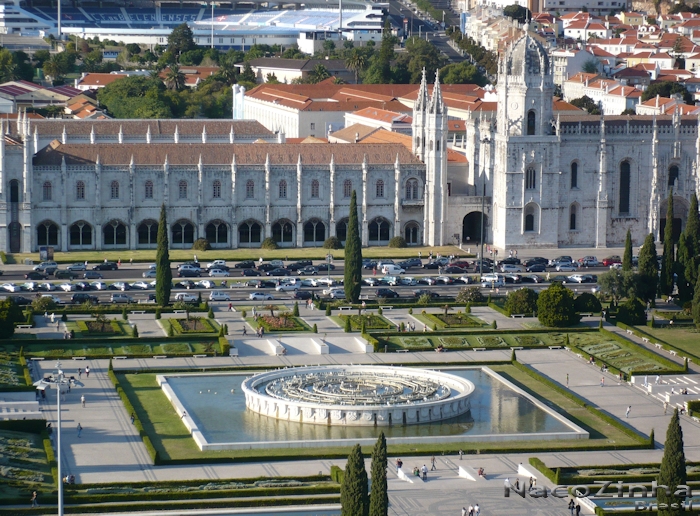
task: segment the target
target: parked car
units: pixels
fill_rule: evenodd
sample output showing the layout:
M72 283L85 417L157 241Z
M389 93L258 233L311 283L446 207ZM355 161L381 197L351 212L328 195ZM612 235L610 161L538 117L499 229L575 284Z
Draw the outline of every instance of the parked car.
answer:
M155 278L156 276L156 271L154 270L150 270L150 269L142 273L142 277L145 278Z
M196 284L193 281L189 280L186 280L178 282L176 286L180 288L191 289L192 289L196 288Z
M305 267L298 269L297 272L298 275L315 275L317 274L319 270L317 267L313 266L305 266Z
M529 266L526 269L527 272L546 272L546 267L544 263L534 263Z
M12 293L21 291L21 287L13 283L5 283L1 285L0 284L0 288Z
M116 262L104 262L96 265L92 267L92 270L95 271L118 270L118 266Z
M437 293L429 290L422 289L418 289L413 291L413 295L415 298L419 298L424 295L428 295L432 299L441 297L439 296L441 295Z
M423 269L435 269L433 270L439 269L442 265L436 261L432 261L424 264L422 266Z
M214 260L211 262L206 264L206 268L210 270L213 269L217 269L228 270L229 268L226 264L226 260L216 259L218 260Z
M505 282L502 276L498 274L486 274L481 276L481 280L482 288L494 288L501 287L505 286Z
M263 264L259 264L256 268L258 271L267 272L274 269L278 268L277 266L273 265L270 263L261 263Z
M297 290L299 291L295 291L292 297L293 299L302 300L312 299L314 294L310 291L303 290Z
M53 274L58 268L58 264L54 261L46 261L39 264L33 267L33 271L39 271L43 272L48 275Z
M209 297L209 301L230 301L231 299L227 292L217 290L213 290L212 292L211 290Z
M432 286L437 284L437 279L434 277L422 277L418 279L418 283Z
M76 288L73 284L69 283L62 283L64 284L60 284L58 288L61 290L63 290L65 292L71 292L76 290Z
M405 260L398 263L399 266L405 269L407 269L411 267L421 267L422 265L422 260L418 258L411 258L406 260Z
M95 296L90 295L85 293L74 293L71 298L71 303L74 304L85 304L83 303L98 304L100 300Z
M209 277L229 277L230 275L228 271L220 269L211 269L209 272Z
M393 299L394 298L398 298L399 294L395 291L391 289L382 288L378 289L377 289L375 293L376 297L389 298Z
M540 257L535 257L527 260L524 264L528 268L536 264L543 264L546 266L549 262L546 258Z
M288 291L295 291L300 289L300 285L298 284L286 283L280 283L282 284L276 286L275 289L277 292Z
M291 271L285 268L277 268L271 270L265 273L268 276L274 277L279 276L289 276Z
M213 281L204 279L206 280L202 280L195 283L195 286L201 288L210 289L215 288L215 284Z
M195 268L189 268L185 269L182 269L178 270L178 277L200 277L201 275L200 270Z
M344 290L340 289L331 289L330 293L329 294L331 299L346 299L346 296Z
M520 259L516 257L507 257L509 258L505 258L499 263L502 265L506 264L509 265L520 265L521 263Z
M33 292L38 290L38 285L34 282L30 281L25 283L21 285L20 286L22 290L27 291Z
M521 283L521 276L517 274L503 274L503 279L506 284L517 284Z
M113 282L109 287L110 290L119 290L123 291L130 290L131 288L129 284L125 282Z
M578 260L582 267L597 267L601 265L595 256L586 256Z
M57 270L54 275L56 279L74 279L79 277L79 274L70 270Z
M458 266L451 265L446 267L441 271L445 274L463 274L467 272L466 269Z
M65 268L70 271L85 271L86 267L85 263L81 262L80 262L69 265Z
M524 272L524 268L520 265L506 263L502 263L501 267L500 268L502 273L513 273Z
M32 301L32 300L26 297L22 296L11 296L9 298L13 304L20 306L26 306L31 305Z
M382 272L386 275L393 275L402 274L406 273L404 269L396 265L392 264L385 264L382 268Z
M255 269L251 268L245 268L247 269L243 269L241 275L245 277L254 277L261 276L261 273Z
M289 264L284 268L290 271L296 271L299 269L304 267L313 265L312 261L310 260L299 260L299 261Z
M61 300L57 296L49 294L44 294L40 296L42 297L40 298L50 298L56 305L61 304Z
M565 262L572 263L573 261L572 257L570 256L563 255L549 261L550 266L555 266L560 263Z
M254 292L250 294L249 295L249 300L259 300L263 301L268 300L273 300L274 298L272 295L261 292Z
M447 285L453 284L455 279L449 276L438 276L436 279L436 284L439 283Z
M399 278L399 283L400 285L409 286L414 286L418 284L418 283L415 278L412 277L402 276L400 277Z
M544 278L540 277L542 276L532 275L527 275L521 276L521 282L524 283L540 283L544 282Z
M363 259L362 264L363 269L370 270L374 269L377 266L376 261L365 259Z
M92 289L100 291L101 290L106 290L107 288L107 284L103 282L99 281L94 281L96 282L91 282L90 285Z
M46 283L41 283L37 285L38 290L48 291L52 291L56 290L56 286L55 285L51 283L45 282Z
M96 271L86 271L83 275L83 279L103 279L103 275L100 273Z
M142 290L147 290L151 287L148 283L141 281L137 281L133 283L129 286L133 289Z
M198 296L194 294L188 293L184 293L180 292L175 295L175 301L177 302L192 303L196 303L198 300Z
M32 280L41 280L46 279L47 275L39 271L32 271L24 275L25 279Z
M234 264L234 268L239 269L250 269L255 267L255 262L254 262L250 260L248 260L244 261L238 262Z
M111 295L110 300L111 302L116 304L127 303L133 303L134 301L135 300L126 294L122 293L115 293Z
M614 264L617 263L622 263L622 259L617 255L613 255L607 257L603 259L603 263L602 261L604 267L609 267Z
M568 262L562 262L556 265L556 271L559 272L570 272L577 271L579 267L575 264L571 262L567 263Z

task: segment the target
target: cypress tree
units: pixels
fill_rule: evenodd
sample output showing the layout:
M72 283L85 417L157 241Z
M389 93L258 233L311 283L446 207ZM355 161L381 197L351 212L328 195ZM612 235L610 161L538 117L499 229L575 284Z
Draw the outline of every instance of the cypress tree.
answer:
M653 234L649 234L646 238L639 254L639 263L638 272L640 281L638 286L639 290L638 295L646 302L653 302L655 301L658 284L658 263L656 249Z
M687 478L686 469L686 464L683 445L683 434L679 419L678 409L675 409L667 431L663 458L660 467L658 478L658 482L659 486L667 486L671 494L666 494L665 488L659 488L657 492L657 497L660 508L664 504L680 504L684 501L684 496L673 496L678 486L685 486ZM674 516L684 512L679 509L672 509L658 510L659 516Z
M165 205L163 204L161 208L157 237L156 272L156 285L155 289L156 295L156 301L159 306L165 306L169 304L172 285L172 272L170 266L168 230Z
M693 320L697 327L700 328L700 266L697 272L697 280L695 284L694 295L692 303L692 308Z
M698 200L697 196L694 192L691 198L689 212L686 224L686 228L687 236L691 242L694 253L696 255L700 254L700 215L698 211Z
M340 492L341 508L341 516L368 516L368 482L363 455L359 444L356 444L349 455L343 481Z
M688 239L684 231L680 236L678 245L677 258L675 265L675 269L677 276L676 284L678 288L678 292L681 302L684 303L692 299L693 295L693 284L689 282L686 276L686 267L688 262L692 260L688 246Z
M372 481L370 495L369 516L387 516L389 503L387 489L387 445L384 433L381 432L376 443L372 454L371 471L371 477Z
M666 222L664 233L663 251L661 268L661 272L659 280L659 292L666 295L672 294L674 281L673 277L675 257L673 235L673 220L674 216L673 197L673 190L669 194L667 207Z
M360 295L362 278L362 255L357 206L357 200L356 191L353 190L350 203L349 221L348 222L345 249L344 278L344 292L349 303L357 303Z
M633 256L632 245L631 232L628 228L626 236L624 252L622 264L622 271L632 271L632 260Z
M346 316L344 322L344 330L346 333L350 333L352 331L351 322L350 316Z

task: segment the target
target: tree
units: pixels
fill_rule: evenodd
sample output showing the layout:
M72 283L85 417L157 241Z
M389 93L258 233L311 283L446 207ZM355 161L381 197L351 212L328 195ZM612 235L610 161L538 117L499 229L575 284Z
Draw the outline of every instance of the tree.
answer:
M476 66L464 60L462 63L450 64L444 67L440 71L440 78L442 83L447 84L476 84L480 86L485 86L489 81L483 76Z
M317 63L314 68L309 75L309 82L313 84L318 83L330 77L330 74L327 69L322 63Z
M584 95L584 96L570 101L571 104L581 109L587 110L589 114L593 114L595 115L600 114L600 109L598 105L594 100L589 97Z
M633 266L632 260L633 258L632 241L631 236L631 232L628 228L625 242L624 255L623 254L622 269L624 271L631 271Z
M573 292L565 287L560 283L553 283L550 287L542 291L539 295L537 302L537 310L539 322L545 326L554 327L564 327L573 325L579 322L581 317L575 312Z
M156 301L159 306L165 306L169 304L171 290L172 288L172 273L170 265L169 252L168 227L167 222L165 205L163 204L161 208L157 237L156 272Z
M17 73L17 67L12 52L6 49L0 49L0 82L7 82L12 81L18 78Z
M600 64L598 60L593 58L584 62L582 66L582 72L592 74L598 74Z
M630 271L626 272L616 269L611 269L598 277L598 284L601 290L601 293L607 296L611 296L614 301L618 302L621 298L630 296L631 292L636 292L636 281L637 275Z
M537 308L537 303L538 295L534 290L525 287L511 292L507 296L505 303L505 309L511 314L531 314L535 312Z
M692 308L693 320L696 326L700 329L700 267L697 272L697 280L695 284L694 295L692 303Z
M426 73L427 77L431 78L435 77L436 71L447 64L446 59L435 45L428 41L418 38L410 38L406 43L406 53L401 55L398 60L399 65L403 64L406 70L410 75L409 82L413 84L420 83L424 68ZM398 77L394 75L394 82L400 82Z
M678 409L676 407L670 421L666 436L663 455L657 480L659 486L667 486L671 494L667 494L665 487L657 490L657 500L660 508L658 512L659 516L673 516L681 514L682 510L669 508L676 503L678 508L686 497L673 495L680 486L687 486L686 462L684 453L683 434L679 419ZM662 504L667 504L669 509L661 510Z
M649 85L642 95L642 102L655 98L658 94L661 97L671 98L675 94L680 94L683 101L688 104L693 104L692 97L685 86L680 83L669 81L658 81L660 82L655 82Z
M356 444L349 455L343 480L340 491L341 511L341 516L368 516L368 508L369 504L368 491L368 482L363 455L359 444Z
M239 78L241 82L256 83L257 77L250 64L247 60L244 64L244 68L242 73L240 74Z
M646 238L642 247L639 253L639 259L638 270L640 282L638 296L646 302L654 303L656 297L658 285L658 259L653 234L649 234Z
M12 337L15 331L14 323L21 322L24 320L20 306L14 303L11 298L8 298L0 302L0 335L3 335L3 338L8 338Z
M587 312L596 313L600 312L602 308L601 304L599 300L596 296L591 293L583 293L575 298L574 305L575 309L578 313Z
M348 69L353 71L355 76L355 84L359 84L359 72L363 71L366 65L366 58L363 53L356 49L353 49L352 51L346 59L345 64Z
M642 325L646 323L646 315L645 304L635 297L628 300L626 302L619 306L617 317L618 320L628 325Z
M380 84L387 84L392 82L391 62L394 58L394 46L396 42L396 38L392 34L389 18L387 18L383 29L382 40L379 52L374 58L363 79L363 83Z
M344 290L347 300L352 303L358 302L361 290L362 274L362 257L361 242L359 228L357 201L356 191L353 189L351 198L346 240L345 249L344 284Z
M677 278L676 283L681 304L691 300L693 296L693 283L688 280L686 276L687 263L694 263L694 259L691 255L690 249L688 243L688 238L685 231L680 234L675 265L675 271Z
M685 231L686 235L689 259L684 262L685 274L686 279L691 285L695 285L697 278L697 271L700 264L700 216L698 212L698 200L695 192L691 198L690 206Z
M164 81L168 89L178 91L182 90L185 86L185 76L180 69L179 65L174 64L170 67L166 73L165 79Z
M668 201L666 219L666 224L664 230L663 255L662 256L661 271L659 281L659 289L662 294L670 295L673 291L674 281L673 275L675 267L675 253L673 235L673 219L674 215L673 198L673 190L671 190L668 197Z
M503 15L517 21L522 24L532 17L531 11L525 7L515 4L507 6L503 9Z
M372 481L371 485L369 511L369 516L387 516L389 503L387 489L387 445L384 433L381 432L376 443L372 454L371 471L371 477Z
M193 36L193 33L187 23L183 23L174 28L168 38L168 51L172 52L177 59L183 53L195 49L196 47Z

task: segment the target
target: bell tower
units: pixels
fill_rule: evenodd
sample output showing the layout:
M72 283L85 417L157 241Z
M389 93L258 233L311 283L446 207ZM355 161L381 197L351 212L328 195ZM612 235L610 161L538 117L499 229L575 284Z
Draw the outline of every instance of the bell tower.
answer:
M439 71L437 71L432 94L428 103L425 122L424 147L422 158L426 166L425 202L424 206L425 214L424 219L427 223L425 230L427 245L436 246L447 244L447 237L445 227L447 212L448 193L447 186L447 142L448 128L447 123L448 119L447 110L442 97L439 78Z

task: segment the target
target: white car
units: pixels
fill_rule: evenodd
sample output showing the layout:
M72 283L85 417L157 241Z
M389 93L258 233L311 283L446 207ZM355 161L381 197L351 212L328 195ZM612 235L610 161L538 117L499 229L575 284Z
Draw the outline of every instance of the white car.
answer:
M500 268L502 273L512 273L517 272L521 273L524 272L524 268L522 266L513 264L502 264Z
M155 271L157 267L158 266L154 263L150 264L149 263L148 268L149 270L153 270Z
M285 283L283 283L275 287L276 292L289 291L295 291L299 290L300 286L299 284Z
M220 260L215 260L211 262L206 264L206 268L209 269L215 269L219 266L226 266L226 264L225 260L224 260L218 259Z
M331 287L337 284L337 283L334 279L326 277L323 277L316 280L318 286L326 286Z
M93 282L91 282L90 285L94 290L107 290L107 284L103 282L97 281Z
M272 295L261 292L254 292L249 295L249 300L273 300L274 298Z
M330 297L333 299L346 299L346 296L344 290L338 289L331 289L330 293Z
M1 288L9 292L19 292L21 291L21 287L13 283L5 283L1 285L0 284L0 288Z
M66 269L70 271L86 271L86 267L85 263L81 262L79 263L75 263L67 266Z
M177 293L175 296L175 301L178 302L176 301L187 303L196 303L198 300L198 296L193 294L188 293L184 293L180 292L182 293Z
M305 278L300 281L301 286L310 287L317 287L318 283L316 279L314 278Z
M20 285L21 289L27 291L33 291L37 290L37 284L34 282L25 282L24 284Z
M464 275L459 278L458 281L460 281L465 284L469 284L473 281L472 280L469 276Z
M46 291L53 291L57 288L56 287L55 285L51 283L46 282L44 283L40 283L37 287L38 289Z
M209 301L230 301L231 299L230 297L226 292L222 291L211 291L209 297L208 296Z
M150 287L148 283L142 281L138 281L131 284L131 288L141 290L148 290Z
M572 263L561 263L556 266L556 271L559 272L573 272L577 271L578 267Z
M385 284L389 285L390 286L396 286L399 284L399 280L400 279L395 276L385 276L383 279Z
M621 263L615 263L611 265L610 264L609 268L612 269L622 270L622 266L623 267Z
M500 287L505 286L504 280L500 275L496 274L486 274L481 276L481 280L482 288L492 287Z
M195 285L202 288L209 289L214 288L215 286L214 282L209 280L200 280L202 281L195 282Z
M579 284L584 282L584 278L582 275L578 274L576 275L572 275L567 277L567 282L578 283L580 283Z
M145 278L155 278L156 276L156 270L154 269L150 269L142 273L142 277Z
M427 277L422 279L422 282L428 285L432 286L437 284L437 278L433 277Z
M230 275L228 271L225 271L221 269L213 269L211 270L210 270L208 275L211 277L229 277Z
M370 286L377 286L382 283L383 283L383 279L373 276L363 279L363 282Z
M130 288L127 283L123 282L116 282L112 284L112 288L118 290L125 291L129 289Z
M59 286L58 288L66 292L69 292L77 290L76 289L75 285L68 283L64 283L60 285Z

